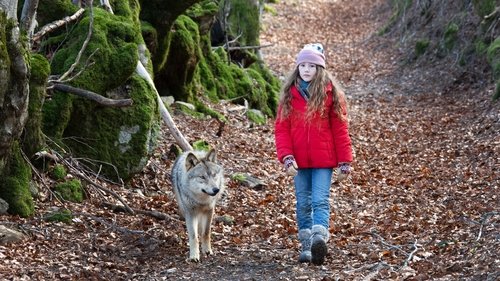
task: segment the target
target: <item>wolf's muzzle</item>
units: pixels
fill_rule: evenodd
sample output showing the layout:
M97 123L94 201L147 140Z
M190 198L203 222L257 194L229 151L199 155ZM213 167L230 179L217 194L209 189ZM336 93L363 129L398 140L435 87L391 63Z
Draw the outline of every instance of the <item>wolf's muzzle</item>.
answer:
M217 195L220 190L219 188L215 188L211 189L211 192L206 191L208 190L202 189L202 193L203 192L211 196L213 196Z

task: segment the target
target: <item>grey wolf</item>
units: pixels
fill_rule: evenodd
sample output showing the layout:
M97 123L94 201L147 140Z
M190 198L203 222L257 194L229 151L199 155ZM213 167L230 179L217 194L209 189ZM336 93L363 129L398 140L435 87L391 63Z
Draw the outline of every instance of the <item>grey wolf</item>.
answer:
M174 191L178 205L180 214L184 217L189 238L189 248L190 248L188 261L199 262L200 258L199 244L201 243L202 254L212 255L213 253L211 246L211 225L215 207L218 200L225 190L224 181L223 168L217 161L215 149L207 152L201 151L188 151L181 154L175 162L172 168L172 182Z

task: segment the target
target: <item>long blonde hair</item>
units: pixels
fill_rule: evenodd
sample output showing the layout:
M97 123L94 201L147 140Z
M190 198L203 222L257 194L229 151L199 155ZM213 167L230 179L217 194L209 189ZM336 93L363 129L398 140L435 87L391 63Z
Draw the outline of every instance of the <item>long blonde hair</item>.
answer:
M310 98L308 102L306 116L306 120L310 120L315 113L319 113L322 117L326 115L325 108L325 104L327 96L326 88L329 83L332 83L333 103L333 109L337 116L343 121L347 122L347 104L344 92L339 84L327 70L317 65L317 71L314 77L309 84L308 90L310 94ZM300 77L298 67L296 67L291 76L290 74L282 87L281 94L278 106L280 109L278 113L278 118L283 120L289 116L292 110L291 102L292 96L290 90L293 85L297 85L297 89Z

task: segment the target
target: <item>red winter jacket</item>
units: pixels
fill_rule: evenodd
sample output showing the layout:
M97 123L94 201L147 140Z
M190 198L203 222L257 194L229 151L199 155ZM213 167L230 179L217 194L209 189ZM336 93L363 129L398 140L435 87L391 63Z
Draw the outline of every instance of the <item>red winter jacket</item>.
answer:
M283 158L288 155L293 155L299 168L332 168L337 167L339 163L346 162L352 162L352 155L351 142L348 130L348 123L339 119L333 109L332 85L327 86L327 99L325 105L329 116L322 118L316 113L310 122L305 122L305 118L307 107L307 102L300 94L296 87L292 86L290 91L291 97L292 110L289 116L285 120L276 119L275 126L275 140L278 160L283 163ZM278 108L278 113L282 109Z

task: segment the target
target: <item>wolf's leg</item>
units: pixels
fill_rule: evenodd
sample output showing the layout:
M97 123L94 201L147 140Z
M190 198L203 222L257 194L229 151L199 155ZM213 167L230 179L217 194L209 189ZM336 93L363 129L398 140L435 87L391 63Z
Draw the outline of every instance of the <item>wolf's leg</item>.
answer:
M200 231L202 252L207 255L213 255L213 252L211 246L211 225L214 212L213 208L211 210L203 214L201 219L200 222Z
M187 230L188 230L189 242L190 252L188 261L199 262L200 258L199 247L198 232L198 228L199 218L197 215L189 214L185 214Z

